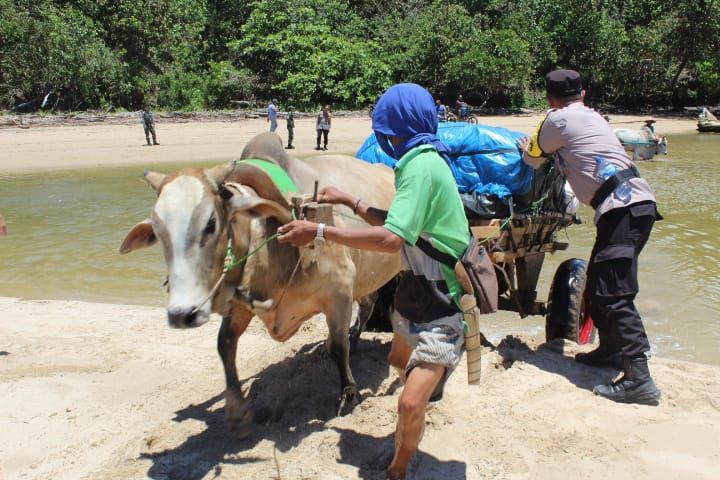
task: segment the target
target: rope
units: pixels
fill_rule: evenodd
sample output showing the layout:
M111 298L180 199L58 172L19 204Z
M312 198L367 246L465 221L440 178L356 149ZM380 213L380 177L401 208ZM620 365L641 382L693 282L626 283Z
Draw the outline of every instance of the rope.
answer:
M277 232L276 233L268 237L260 243L260 244L247 254L240 258L236 259L233 252L229 240L226 255L226 260L225 265L223 270L223 274L224 274L236 268L243 263L249 258L270 242L278 237L281 233ZM226 261L230 259L230 262Z
M498 232L502 232L509 223L511 221L512 217L507 217L503 222L498 228ZM495 238L492 235L478 242L481 244L489 241Z
M215 284L206 298L199 305L194 308L192 313L196 313L199 309L213 297L224 280L228 272L241 265L249 258L269 243L279 237L280 233L276 233L267 237L257 246L241 258L237 259L233 252L230 238L228 238L228 244L224 261L223 272ZM271 311L276 309L285 293L295 274L301 262L300 263L300 256L290 278L283 291L280 298ZM291 210L292 219L295 220L296 216L294 210Z

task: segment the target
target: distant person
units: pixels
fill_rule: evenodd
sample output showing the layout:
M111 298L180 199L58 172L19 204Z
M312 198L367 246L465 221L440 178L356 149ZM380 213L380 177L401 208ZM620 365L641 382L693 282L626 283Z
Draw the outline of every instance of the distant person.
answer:
M328 141L328 137L331 126L331 115L329 106L325 105L322 110L318 115L316 121L317 140L316 141L317 144L315 150L327 150ZM320 147L321 137L323 138L323 148Z
M275 132L277 128L277 123L278 109L277 105L278 101L274 98L269 105L267 110L268 110L267 120L266 121L270 123L270 132Z
M6 236L7 234L7 226L3 217L1 213L0 214L0 236Z
M659 141L660 139L656 133L655 126L656 122L653 117L648 117L643 123L641 130L648 135L649 138L653 140Z
M438 120L440 122L446 122L447 120L447 108L439 99L437 100L436 101L436 108Z
M159 145L156 138L154 115L149 111L149 107L145 106L143 109L142 118L144 130L145 135L148 146L153 145ZM152 136L152 143L151 145L150 138L150 133Z
M286 121L288 133L288 143L286 149L293 149L296 148L292 145L294 137L294 126L295 128L294 122L293 107L288 107L288 111L286 117Z
M595 208L596 237L588 265L586 288L590 313L598 329L599 347L591 352L575 354L575 362L597 367L614 367L623 370L623 375L610 383L598 385L592 389L595 394L620 403L658 405L662 394L651 377L648 365L650 346L643 323L634 303L638 290L638 258L650 235L655 221L662 218L658 213L654 195L647 181L642 178L609 125L600 114L584 105L585 94L579 72L571 70L555 70L546 75L547 100L551 109L541 122L532 139L524 138L520 143L524 161L536 169L552 156L556 166L563 173L579 200Z
M467 111L468 109L467 104L464 100L462 95L460 94L457 99L456 102L456 109L458 117L458 119L463 119L467 115Z

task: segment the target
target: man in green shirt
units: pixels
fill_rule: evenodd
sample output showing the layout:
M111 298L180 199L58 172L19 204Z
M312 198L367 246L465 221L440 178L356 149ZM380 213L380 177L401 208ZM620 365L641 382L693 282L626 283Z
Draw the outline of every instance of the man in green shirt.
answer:
M395 197L389 211L380 210L366 204L359 198L331 187L325 188L320 195L320 201L347 205L371 226L366 228L343 228L302 221L295 221L281 227L279 242L302 246L316 239L332 241L354 248L402 254L404 269L395 297L395 311L392 318L394 335L389 361L397 369L405 385L398 402L398 422L396 430L394 457L386 472L386 479L405 479L409 461L416 452L424 430L425 411L429 401L441 399L444 384L461 359L464 342L462 316L458 303L462 290L453 270L425 254L428 246L459 259L469 245L470 237L467 221L457 187L447 162L449 150L436 136L438 120L432 96L424 88L414 84L400 84L392 87L380 98L373 113L373 129L381 147L398 162L395 168Z

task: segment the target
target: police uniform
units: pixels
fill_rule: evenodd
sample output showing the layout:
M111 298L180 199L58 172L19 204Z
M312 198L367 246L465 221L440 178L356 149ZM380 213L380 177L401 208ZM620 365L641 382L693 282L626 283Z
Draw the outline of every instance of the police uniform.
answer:
M567 69L550 72L546 78L548 95L558 98L571 98L563 108L550 110L537 128L523 159L534 168L540 166L547 157L554 156L556 167L561 170L579 200L595 209L596 238L589 262L586 289L589 295L590 312L600 335L600 348L588 354L578 354L576 361L596 366L622 366L626 379L635 377L652 381L647 370L646 354L650 348L642 320L634 304L638 289L637 271L638 257L649 236L655 221L661 218L657 212L655 197L647 181L641 177L609 125L598 112L584 106L581 100L573 101L574 96L581 94L582 86L579 73ZM655 404L660 395L653 382L638 395L629 394L631 385L614 398L596 387L596 393L620 401Z

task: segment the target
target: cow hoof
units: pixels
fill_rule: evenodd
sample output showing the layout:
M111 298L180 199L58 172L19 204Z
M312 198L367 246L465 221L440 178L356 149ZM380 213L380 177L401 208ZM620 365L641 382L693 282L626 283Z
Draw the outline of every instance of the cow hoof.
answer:
M251 429L253 422L253 418L250 401L239 394L234 394L229 392L226 396L225 413L226 422L229 428L240 438L245 438L251 433Z
M360 398L358 390L356 385L349 385L344 388L341 395L340 400L340 404L338 409L337 416L343 416L351 412L358 403Z

